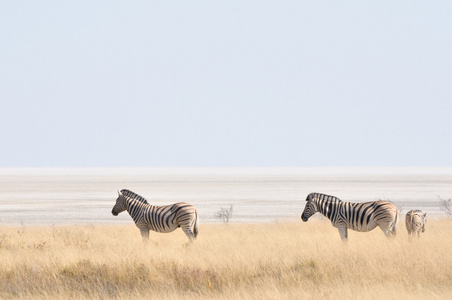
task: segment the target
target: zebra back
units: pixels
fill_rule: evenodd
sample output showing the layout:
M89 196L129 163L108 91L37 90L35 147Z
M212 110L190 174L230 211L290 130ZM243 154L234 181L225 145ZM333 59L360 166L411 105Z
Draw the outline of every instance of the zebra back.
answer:
M125 189L124 189L122 190L121 191L122 195L128 199L131 199L139 201L145 204L149 204L145 198L129 190Z

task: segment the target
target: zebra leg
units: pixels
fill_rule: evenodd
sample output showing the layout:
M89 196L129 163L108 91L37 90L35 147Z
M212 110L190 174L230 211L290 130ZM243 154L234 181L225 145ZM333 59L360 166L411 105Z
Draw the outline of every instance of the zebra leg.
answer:
M189 227L183 226L185 227L181 227L182 229L189 239L189 242L192 243L195 238L195 237L190 227Z
M148 242L149 238L149 229L145 228L140 228L141 235L144 242Z
M395 237L396 233L395 229L390 225L387 224L383 225L380 224L379 226L382 231L383 231L386 236L386 237L391 238Z
M346 227L340 227L338 228L342 241L347 242L348 240L348 231Z

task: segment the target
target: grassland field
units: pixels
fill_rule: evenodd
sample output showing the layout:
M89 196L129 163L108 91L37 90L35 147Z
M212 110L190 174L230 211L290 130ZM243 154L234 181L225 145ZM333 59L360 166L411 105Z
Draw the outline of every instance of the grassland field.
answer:
M22 227L0 227L0 298L5 299L180 299L411 299L452 299L452 220L448 219L428 220L425 233L418 239L409 240L404 223L400 220L397 235L394 239L387 239L379 228L367 233L349 231L349 241L345 246L341 241L338 231L327 221L313 219L308 222L249 224L201 224L198 238L192 245L180 229L168 234L151 232L149 244L143 243L138 229L132 225L101 225Z

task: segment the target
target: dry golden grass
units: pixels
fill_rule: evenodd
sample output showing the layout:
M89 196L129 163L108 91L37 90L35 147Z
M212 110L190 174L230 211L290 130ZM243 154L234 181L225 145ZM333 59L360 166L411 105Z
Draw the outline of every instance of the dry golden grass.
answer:
M378 299L382 298L397 299L413 298L452 299L452 220L428 221L426 233L418 240L409 241L404 225L400 221L397 238L388 240L378 228L368 233L349 232L349 242L347 246L343 245L336 229L328 222L312 220L307 223L243 224L219 225L201 224L199 237L191 246L181 229L169 234L151 233L151 241L146 246L142 243L139 231L133 225L123 226L22 227L18 228L0 227L0 298L76 299L137 298L168 299L204 298L227 299L233 298L248 299L338 299Z

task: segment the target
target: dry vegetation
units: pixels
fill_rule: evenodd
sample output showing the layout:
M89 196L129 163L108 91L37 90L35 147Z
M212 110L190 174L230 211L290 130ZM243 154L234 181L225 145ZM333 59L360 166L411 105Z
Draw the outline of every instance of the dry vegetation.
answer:
M164 299L199 298L284 299L288 298L319 299L378 299L383 297L393 299L417 298L440 299L452 299L452 220L430 220L425 234L418 240L409 241L404 224L400 221L398 237L389 241L379 229L366 233L349 232L349 246L343 246L337 231L327 222L313 220L307 223L246 224L215 225L201 224L198 240L192 245L188 245L186 237L181 230L168 234L151 233L151 242L144 247L138 230L131 226L22 227L18 228L0 227L0 298L37 298L118 299L141 298Z

